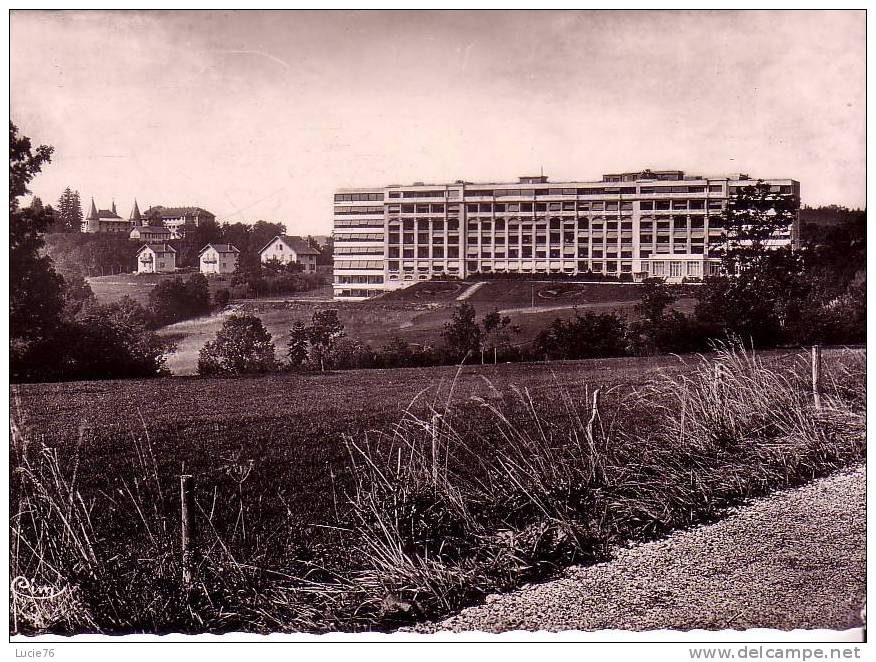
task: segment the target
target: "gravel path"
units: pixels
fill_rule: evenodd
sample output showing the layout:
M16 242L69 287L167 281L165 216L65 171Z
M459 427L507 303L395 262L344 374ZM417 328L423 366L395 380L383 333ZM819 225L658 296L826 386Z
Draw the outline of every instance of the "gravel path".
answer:
M865 598L865 511L866 483L863 465L744 506L720 522L680 533L663 540L618 550L613 561L589 567L569 568L565 577L508 594L489 596L485 605L470 608L440 623L419 625L415 630L421 632L479 630L492 633L513 630L571 630L730 629L765 628L782 629L805 628L844 629L861 626L861 611Z

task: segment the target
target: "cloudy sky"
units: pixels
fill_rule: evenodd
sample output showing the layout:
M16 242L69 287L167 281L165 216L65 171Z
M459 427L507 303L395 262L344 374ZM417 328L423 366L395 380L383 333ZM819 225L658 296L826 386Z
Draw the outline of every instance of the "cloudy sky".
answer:
M56 146L53 162L31 185L44 202L53 202L67 185L106 209L114 198L123 217L136 197L142 209L151 204L203 206L228 221L282 220L293 234L330 232L334 188L448 180L505 181L543 169L553 181L598 179L603 172L665 168L710 175L747 172L756 177L790 177L800 180L804 204L865 205L865 17L863 11L825 12L260 12L14 12L11 18L11 104L13 121L35 141Z

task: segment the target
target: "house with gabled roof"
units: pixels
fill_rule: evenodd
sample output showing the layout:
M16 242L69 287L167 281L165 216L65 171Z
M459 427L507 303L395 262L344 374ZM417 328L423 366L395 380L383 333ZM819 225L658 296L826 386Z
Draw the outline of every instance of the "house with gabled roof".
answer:
M176 271L176 251L170 244L164 243L145 243L138 251L136 255L137 257L138 273L166 273Z
M112 203L111 209L107 210L97 208L92 197L89 213L82 223L82 232L87 233L114 233L129 232L133 221L124 219L118 215L114 201Z
M285 235L277 235L266 246L259 251L261 263L276 261L283 264L296 263L302 264L302 272L313 273L317 272L316 257L321 253L309 245L302 238Z
M227 274L232 273L236 270L240 251L234 246L230 244L213 244L211 243L202 248L199 254L199 260L200 272L206 274Z

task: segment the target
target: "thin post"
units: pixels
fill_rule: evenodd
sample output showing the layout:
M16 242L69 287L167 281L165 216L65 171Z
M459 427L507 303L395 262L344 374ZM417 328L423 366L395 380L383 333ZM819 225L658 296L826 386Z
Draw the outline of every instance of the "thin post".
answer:
M714 375L717 388L723 393L723 389L725 384L726 370L725 366L722 363L718 362L714 366Z
M812 387L815 409L820 410L822 406L820 389L821 379L821 345L816 345L811 348L811 357Z
M182 584L185 589L189 589L192 584L192 560L191 543L193 535L193 531L191 515L193 511L192 504L192 475L183 473L180 477L180 502L181 524L181 549L182 571Z
M495 347L493 348L494 360L494 365L498 364L497 363L497 348Z
M441 415L436 413L432 417L431 427L432 455L432 479L433 485L437 487L438 483L438 454L439 434L441 419Z

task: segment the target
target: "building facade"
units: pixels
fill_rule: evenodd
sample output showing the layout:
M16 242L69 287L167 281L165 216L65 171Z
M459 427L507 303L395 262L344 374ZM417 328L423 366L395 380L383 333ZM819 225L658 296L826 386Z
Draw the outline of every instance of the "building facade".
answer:
M228 244L209 244L199 251L199 262L200 272L206 274L228 274L233 273L236 269L240 251L235 246Z
M130 230L129 237L132 240L148 242L166 242L173 238L172 232L163 226L137 225Z
M544 175L521 177L517 183L476 184L459 181L453 184L398 186L338 190L334 197L334 297L358 300L443 275L462 278L480 273L567 274L571 275L608 274L639 280L660 276L671 282L701 278L717 272L720 262L708 253L723 236L726 205L738 188L758 183L747 175L716 177L689 176L682 171L644 171L603 175L601 182L550 182ZM800 184L792 179L764 179L773 192L799 198ZM772 245L797 245L797 222L773 238Z
M137 253L138 273L166 273L175 271L176 267L176 250L168 244L161 243L153 244L144 244Z
M259 252L261 263L276 261L285 264L292 262L296 262L302 265L302 271L306 273L315 273L317 269L316 259L319 254L317 250L311 247L302 239L283 235L277 235L263 248Z
M129 233L132 227L132 221L124 219L118 215L114 201L112 202L111 209L107 210L98 210L92 198L89 212L82 224L82 232L87 233Z
M180 238L184 235L186 226L198 226L206 220L215 221L215 215L210 212L199 207L166 207L159 205L150 207L143 213L146 222L152 226L165 226L171 233L171 238L175 239Z

